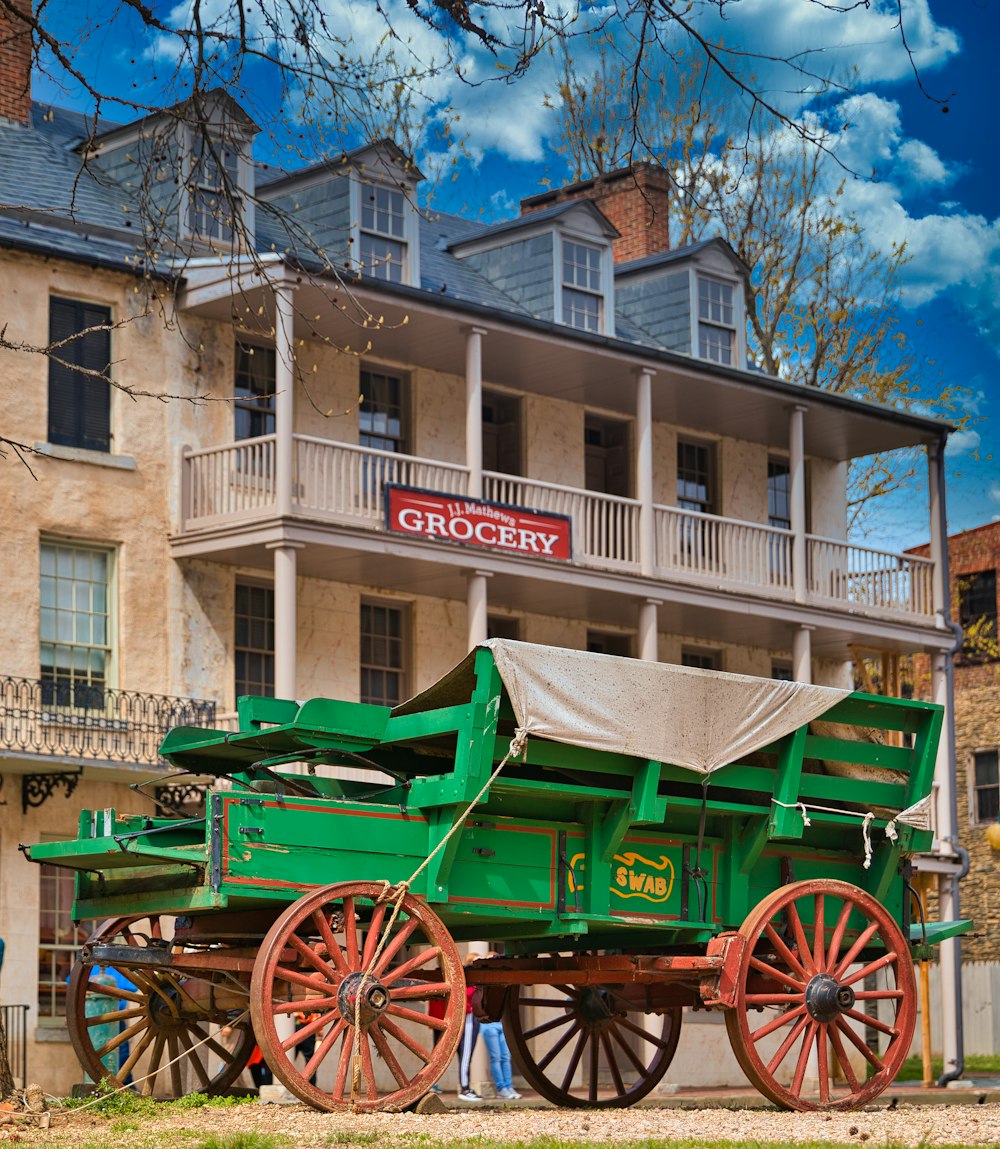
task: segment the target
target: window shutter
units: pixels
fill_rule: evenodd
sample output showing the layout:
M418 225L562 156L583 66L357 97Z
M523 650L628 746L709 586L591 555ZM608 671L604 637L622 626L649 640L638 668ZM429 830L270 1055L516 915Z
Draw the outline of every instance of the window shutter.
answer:
M52 443L101 451L110 451L110 387L108 383L74 370L73 365L108 375L110 363L110 332L105 330L91 333L59 347L49 361L49 391L48 440ZM50 343L59 343L90 327L111 325L110 309L53 297L50 301Z

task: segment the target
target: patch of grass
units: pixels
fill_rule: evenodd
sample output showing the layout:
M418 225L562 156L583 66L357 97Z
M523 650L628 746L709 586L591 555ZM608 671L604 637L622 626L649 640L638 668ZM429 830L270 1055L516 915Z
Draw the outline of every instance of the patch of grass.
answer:
M993 1074L1000 1075L1000 1053L990 1055L968 1055L965 1060L965 1076L980 1074ZM921 1081L923 1076L923 1064L921 1055L913 1055L905 1061L896 1079L898 1081ZM943 1058L932 1058L932 1075L935 1081L939 1078L943 1071Z
M291 1139L284 1135L260 1133L256 1132L240 1132L231 1134L211 1134L193 1142L194 1149L281 1149L291 1143Z
M370 1145L380 1140L379 1134L372 1132L337 1131L328 1136L327 1143L333 1145Z

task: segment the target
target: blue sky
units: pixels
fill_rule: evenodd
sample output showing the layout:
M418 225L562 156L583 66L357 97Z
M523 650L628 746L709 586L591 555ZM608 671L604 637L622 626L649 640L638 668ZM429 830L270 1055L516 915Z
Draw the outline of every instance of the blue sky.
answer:
M1000 411L1000 209L996 131L995 46L1000 40L1000 0L903 0L906 35L930 99L920 90L896 29L896 4L883 0L844 14L808 0L744 0L719 12L706 3L699 25L709 31L723 29L728 43L778 56L809 46L822 48L816 70L857 69L855 93L840 105L847 127L838 146L854 172L874 172L876 179L851 179L845 197L873 244L905 241L912 259L905 270L903 327L924 362L925 389L955 383L968 388L969 426L953 439L948 456L950 530L966 529L1000 517L1000 467L993 457ZM515 214L518 199L565 180L565 169L547 145L557 122L551 99L557 81L553 62L543 56L514 84L463 85L448 68L426 85L417 111L428 127L419 164L426 169L446 165L452 156L440 149L433 129L444 114L460 113L459 128L468 138L457 180L442 180L435 202L440 208L499 218ZM79 47L79 61L104 90L154 95L172 68L170 52L119 12L114 0L51 0L47 13L71 36L82 20L91 31ZM319 0L331 14L331 26L363 61L385 52L385 23L372 0ZM887 505L877 522L878 543L901 547L923 542L928 527L923 501L916 492ZM444 42L409 13L405 0L382 0L401 38L393 43L399 58L444 60ZM807 113L807 99L779 65L760 60L754 70L789 114ZM265 126L281 121L279 93L259 70L253 79L250 112ZM36 98L82 110L91 106L85 93L43 78L35 83ZM473 41L458 45L463 68L472 79L496 75L495 64ZM171 22L183 22L186 7L154 3L156 13ZM202 0L203 14L227 10L229 0ZM548 11L569 10L570 0L549 0ZM109 107L111 118L129 118Z

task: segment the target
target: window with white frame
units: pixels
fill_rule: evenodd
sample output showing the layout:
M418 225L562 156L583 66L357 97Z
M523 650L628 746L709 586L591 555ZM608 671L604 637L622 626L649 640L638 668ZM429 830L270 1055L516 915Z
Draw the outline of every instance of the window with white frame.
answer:
M40 555L40 674L43 704L88 709L102 708L110 676L113 651L111 592L114 552L107 548L88 547L59 541L42 541Z
M235 438L241 440L275 434L276 365L275 348L236 343L234 398Z
M975 752L972 756L972 816L974 823L985 824L1000 818L1000 756L995 748L991 750Z
M187 198L186 226L189 235L204 242L231 242L239 229L244 211L243 184L240 153L237 147L210 133L193 131L191 135L188 176L185 187Z
M735 310L735 284L704 275L698 275L698 344L700 357L725 365L732 365L735 360L736 340Z
M75 876L73 871L42 863L39 874L38 994L38 1016L41 1024L56 1024L65 1017L68 978L79 951L91 931L91 925L74 923L72 910L74 897ZM43 840L58 840L55 836L43 835Z
M598 332L603 329L602 249L591 245L562 239L562 320L568 325L584 330Z
M359 255L363 271L368 275L391 282L402 283L406 277L406 198L402 191L384 185L364 183L361 187L361 223Z

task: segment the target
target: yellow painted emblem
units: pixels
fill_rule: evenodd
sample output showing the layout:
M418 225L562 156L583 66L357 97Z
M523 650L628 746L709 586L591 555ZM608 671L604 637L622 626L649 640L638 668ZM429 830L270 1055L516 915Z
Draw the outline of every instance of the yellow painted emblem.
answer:
M658 860L653 860L635 852L629 852L613 856L616 865L612 867L611 893L623 899L640 899L655 903L664 903L670 898L675 880L674 866L669 857L661 854ZM570 859L568 879L570 891L576 893L584 888L582 879L585 855L581 852Z

